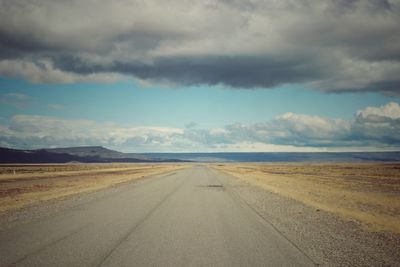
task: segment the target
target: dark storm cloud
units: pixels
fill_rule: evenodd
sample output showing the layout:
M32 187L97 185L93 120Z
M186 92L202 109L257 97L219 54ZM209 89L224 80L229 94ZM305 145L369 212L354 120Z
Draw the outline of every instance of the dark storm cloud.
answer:
M166 81L171 81L186 85L204 84L215 85L221 83L234 87L241 87L245 88L258 87L273 87L284 83L299 82L310 80L321 75L321 70L313 69L305 64L298 64L298 62L284 62L268 58L236 56L234 57L192 57L158 58L151 64L136 64L116 62L109 70L127 74L131 74L145 80Z
M185 85L205 84L214 85L221 83L234 87L250 88L255 87L273 87L282 84L309 81L327 75L324 69L318 69L310 62L306 62L307 58L298 56L298 58L285 58L283 57L278 59L252 56L242 56L223 56L181 57L183 56L157 58L151 63L146 64L138 61L134 62L124 62L116 61L109 64L91 64L76 57L66 56L59 56L54 59L54 63L56 67L71 72L87 74L98 72L116 72L135 76L141 79L157 81L171 81Z
M227 1L206 0L202 1L177 0L171 1L151 1L119 0L115 1L95 0L78 1L22 0L9 1L0 0L0 75L17 77L37 82L113 81L124 76L132 76L143 80L180 85L209 84L222 84L238 88L274 87L284 84L299 84L326 92L375 91L387 94L400 95L398 79L400 72L400 0L355 0L249 1L245 0Z

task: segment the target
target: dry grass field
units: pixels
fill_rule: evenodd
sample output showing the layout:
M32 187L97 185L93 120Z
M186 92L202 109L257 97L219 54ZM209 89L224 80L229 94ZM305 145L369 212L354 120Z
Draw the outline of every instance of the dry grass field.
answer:
M265 189L302 202L307 205L315 207L317 212L320 209L340 215L344 218L360 222L369 231L388 231L400 233L400 164L352 164L348 163L338 164L302 164L214 164L212 167L232 175L244 181L261 187Z
M188 167L190 165L180 164L34 164L30 165L0 165L0 214L44 201L51 200L68 196L79 193L95 191L117 184L153 175L169 172Z

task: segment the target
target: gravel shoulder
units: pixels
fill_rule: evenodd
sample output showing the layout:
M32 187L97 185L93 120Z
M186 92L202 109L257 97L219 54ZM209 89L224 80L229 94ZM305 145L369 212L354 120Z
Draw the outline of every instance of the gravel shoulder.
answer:
M222 174L220 171L212 170L216 172L224 184L236 195L246 203L312 259L317 264L323 266L400 266L400 235L389 232L370 232L366 230L359 224L353 221L347 221L331 213L320 210L306 205L298 201L271 192L227 174Z

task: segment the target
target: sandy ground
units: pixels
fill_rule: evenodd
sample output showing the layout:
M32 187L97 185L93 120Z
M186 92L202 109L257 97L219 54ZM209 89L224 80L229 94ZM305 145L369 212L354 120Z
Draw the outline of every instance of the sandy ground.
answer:
M8 212L45 201L52 200L69 196L80 193L84 193L96 191L110 186L162 173L169 172L188 167L190 165L180 164L60 164L48 165L35 164L33 165L0 165L0 214Z
M366 229L370 231L388 231L400 234L400 164L344 164L223 164L213 165L213 168L223 171L236 177L245 182L253 184L267 190L301 202L309 206L338 215L347 220L351 220L361 224Z

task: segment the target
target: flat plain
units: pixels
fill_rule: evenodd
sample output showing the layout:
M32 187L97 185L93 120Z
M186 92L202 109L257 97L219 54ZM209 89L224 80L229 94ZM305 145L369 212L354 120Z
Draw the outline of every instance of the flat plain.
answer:
M14 164L0 165L0 214L15 210L42 202L67 197L75 194L92 192L122 183L127 182L154 175L172 171L188 167L190 165L178 164L123 164L119 163L113 164Z
M333 213L345 219L358 221L366 229L372 231L389 231L400 234L400 164L362 163L288 163L286 164L214 164L213 168L226 172L244 181L255 185L267 190L295 200L317 209Z
M0 222L0 266L130 266L134 263L138 266L314 266L397 266L400 261L399 206L399 164L312 163L264 164L249 163L190 164L91 164L3 165L0 172L1 205Z

